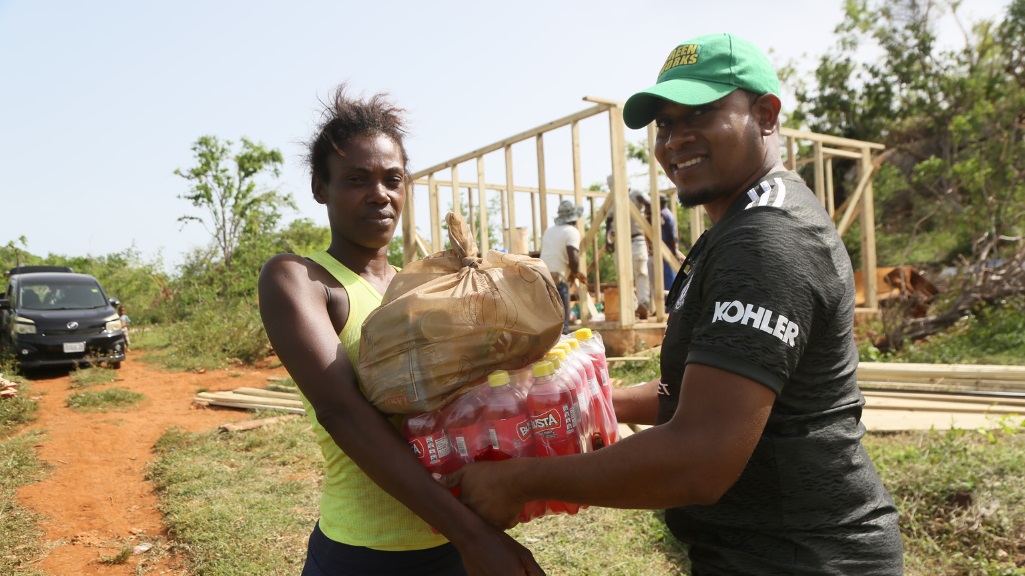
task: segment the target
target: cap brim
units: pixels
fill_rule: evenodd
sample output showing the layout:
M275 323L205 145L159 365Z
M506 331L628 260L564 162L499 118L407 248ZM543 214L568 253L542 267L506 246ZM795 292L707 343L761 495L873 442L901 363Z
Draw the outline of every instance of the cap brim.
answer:
M660 105L664 101L693 106L705 104L719 99L736 90L736 86L692 79L675 79L664 81L633 95L627 100L623 111L625 124L632 129L639 129L653 121Z

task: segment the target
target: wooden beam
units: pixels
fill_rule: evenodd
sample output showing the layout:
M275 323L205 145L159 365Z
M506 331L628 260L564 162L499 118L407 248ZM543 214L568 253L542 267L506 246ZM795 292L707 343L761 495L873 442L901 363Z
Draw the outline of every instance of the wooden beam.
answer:
M458 164L501 149L516 143L533 137L540 133L550 131L568 125L575 121L587 118L601 113L610 108L608 104L601 104L538 126L497 142L419 171L411 175L414 180L433 172L437 172Z
M483 158L481 155L477 160L478 191L479 197L479 244L482 255L490 249L490 240L489 236L490 230L488 219L485 177L485 167Z
M785 127L781 127L780 132L781 136L797 138L803 140L809 140L828 145L857 149L870 149L881 150L885 149L885 145L881 144L828 135L797 130Z
M545 160L543 134L536 135L536 143L537 165L538 174L540 210L540 229L542 233L548 228L547 193L548 195L545 168ZM534 240L536 249L540 251L540 240L537 233L537 228L535 228Z
M815 142L813 145L814 167L814 190L816 197L823 206L826 204L824 182L824 158L822 150L822 146L820 142Z
M874 170L870 151L866 149L859 165L859 171L869 176L863 190L861 205L862 211L860 218L861 223L862 243L861 250L865 300L864 305L872 310L878 308L878 278L876 273L877 261L874 211L873 184L871 176Z
M656 131L655 123L650 123L647 128L647 142L649 158L649 194L651 206L652 255L651 295L655 318L661 322L665 317L664 278L663 253L666 252L661 236L661 200L658 188L658 164L654 158Z
M1005 380L1021 382L1025 382L1025 366L981 365L909 363L860 362L857 370L859 378L868 378L879 379L890 377L927 379L928 378L955 378L963 380Z
M460 204L459 182L458 171L458 165L454 165L451 169L452 183L451 181L452 201L452 212L463 216ZM468 218L468 220L472 220L472 218Z
M580 193L582 197L606 198L609 195L606 191L596 190L581 189ZM572 196L576 196L576 191L567 189L553 188L549 186L547 190L548 195ZM536 186L525 185L521 184L515 184L514 187L517 192L539 193L540 188ZM505 183L485 183L486 188L494 190L500 190L505 187ZM451 186L451 181L439 178L436 181L439 186ZM414 182L417 184L426 185L428 181L427 176L419 178ZM660 191L664 193L675 194L675 188ZM466 183L460 183L460 185L470 185Z
M831 158L825 158L824 168L825 198L825 206L827 213L832 220L835 210L834 188L833 181L833 164Z
M632 268L630 213L629 208L632 204L628 196L626 149L622 108L614 107L609 109L611 158L613 182L611 188L616 215L613 219L615 235L615 256L618 288L620 295L619 302L620 326L627 327L635 324L633 291L634 283L634 276Z
M503 226L503 238L504 248L508 251L512 251L512 236L515 226L515 219L513 214L514 204L513 172L512 163L512 153L511 144L505 146L504 150L506 182L504 190L502 206Z
M405 186L406 192L405 200L402 213L403 255L404 265L409 263L415 259L416 248L415 239L416 236L414 203L414 182L408 181Z
M439 199L437 182L433 173L428 176L429 204L432 216L431 219L431 246L434 253L442 250L443 246Z
M852 195L845 200L843 214L837 226L838 231L841 236L844 235L852 222L853 214L860 202L862 196L872 177L871 164L869 169L871 170L860 172L859 181Z

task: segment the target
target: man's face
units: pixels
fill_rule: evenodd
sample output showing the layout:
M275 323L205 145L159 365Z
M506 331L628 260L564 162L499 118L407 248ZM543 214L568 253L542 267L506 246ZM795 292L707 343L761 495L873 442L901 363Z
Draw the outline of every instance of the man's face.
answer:
M317 181L314 187L314 199L327 206L334 244L340 242L364 248L379 249L387 246L394 233L404 204L406 176L402 149L391 137L381 134L354 139L340 150L344 153L328 156L327 163L330 178L328 182Z
M766 148L753 105L755 97L741 90L736 91L716 101L701 106L688 106L665 101L656 115L655 120L657 128L654 155L671 181L677 186L680 203L689 207L704 205L715 221L741 192L752 186L766 165Z

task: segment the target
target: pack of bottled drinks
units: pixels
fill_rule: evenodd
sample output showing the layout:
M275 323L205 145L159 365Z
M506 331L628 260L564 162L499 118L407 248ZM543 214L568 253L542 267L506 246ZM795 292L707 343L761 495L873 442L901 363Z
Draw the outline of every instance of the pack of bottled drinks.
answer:
M404 416L403 432L421 463L432 473L448 474L471 462L519 457L547 457L589 452L618 441L618 425L613 408L605 349L600 334L587 328L581 328L572 334L564 336L539 360L513 370L496 370L487 375L485 380L467 388L443 407ZM576 513L581 506L560 502L529 502L520 513L519 522L526 522L547 514Z
M382 303L362 324L358 371L366 398L385 414L419 413L442 407L496 370L516 370L541 358L561 337L564 314L563 304L548 269L540 259L490 250L481 255L463 217L449 212L447 220L452 248L408 264L396 275L383 296Z

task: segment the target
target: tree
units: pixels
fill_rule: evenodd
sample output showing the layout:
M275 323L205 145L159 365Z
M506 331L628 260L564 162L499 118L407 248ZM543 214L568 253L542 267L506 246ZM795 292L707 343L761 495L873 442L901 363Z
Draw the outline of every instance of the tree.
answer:
M905 262L912 253L929 260L910 260L917 263L957 264L963 274L950 285L958 294L941 302L927 319L907 319L891 333L890 344L898 348L904 337L918 338L949 325L971 308L1023 291L1021 264L1025 248L1025 80L1022 56L1025 51L1025 0L1013 0L1002 23L981 21L965 27L958 18L959 1L921 0L847 0L845 21L836 30L839 40L834 51L821 57L810 86L797 89L799 105L793 119L814 131L885 143L887 149L876 161L881 165L876 181L879 224L896 241L879 248L880 260L894 264ZM941 50L933 32L938 17L949 12L963 29L963 47ZM833 165L838 199L853 189L854 181L838 161ZM863 62L859 55L875 50L880 57Z
M283 160L281 152L243 138L239 151L232 153L233 141L221 142L216 136L202 136L191 146L197 165L186 170L176 169L174 173L189 181L189 192L178 196L187 200L195 207L206 211L208 216L184 215L177 220L183 224L193 221L202 224L212 236L227 270L231 270L234 253L246 237L254 238L275 229L280 218L282 208L296 208L294 201L289 194L282 194L272 187L259 186L258 179L262 176L278 177Z

